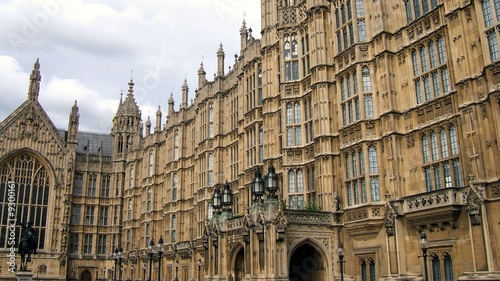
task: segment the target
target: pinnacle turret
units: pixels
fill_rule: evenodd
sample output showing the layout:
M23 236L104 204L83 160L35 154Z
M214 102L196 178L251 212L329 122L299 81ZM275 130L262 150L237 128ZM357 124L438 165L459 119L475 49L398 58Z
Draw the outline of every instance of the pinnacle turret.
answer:
M40 87L41 77L40 70L40 66L39 59L37 59L34 65L34 67L30 76L30 84L28 92L28 99L31 100L37 100L38 98Z

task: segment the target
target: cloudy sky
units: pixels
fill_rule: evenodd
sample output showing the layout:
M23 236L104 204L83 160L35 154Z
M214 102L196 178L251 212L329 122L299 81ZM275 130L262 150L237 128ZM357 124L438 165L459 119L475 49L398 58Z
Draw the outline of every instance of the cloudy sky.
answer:
M166 112L168 99L173 93L176 111L180 103L181 86L185 78L188 82L190 101L197 86L197 71L202 60L209 80L213 80L213 75L216 71L216 51L222 42L226 56L226 73L234 61L234 54L239 53L239 31L244 18L247 26L253 28L253 37L260 38L260 1L256 0L43 0L1 0L0 5L0 122L4 119L26 99L30 74L36 59L40 58L42 80L39 100L57 128L66 128L71 107L76 99L80 109L80 130L108 133L113 116L116 111L122 89L126 93L130 77L134 79L136 100L142 111L143 122L150 114L154 125L154 115L159 104Z

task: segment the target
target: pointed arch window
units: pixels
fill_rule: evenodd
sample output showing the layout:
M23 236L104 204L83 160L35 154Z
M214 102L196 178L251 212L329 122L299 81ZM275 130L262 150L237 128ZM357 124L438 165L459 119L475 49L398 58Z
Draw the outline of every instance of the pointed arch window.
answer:
M208 111L208 136L209 138L213 138L214 136L214 110L212 104L211 104Z
M289 208L294 209L304 209L304 183L303 174L301 169L294 170L289 170L288 175L288 202Z
M151 236L151 232L150 225L149 223L146 223L145 228L145 247L148 248L150 243Z
M175 161L179 159L179 136L178 132L175 132L174 139L174 156L173 154L174 161Z
M285 81L298 80L299 76L298 54L298 50L297 33L290 34L292 35L286 34L284 37L284 52L285 74Z
M132 218L132 210L133 206L132 199L129 199L128 202L127 215L127 217L130 221Z
M292 102L286 104L287 126L286 128L287 132L287 146L296 146L301 145L302 141L301 124L301 106L299 102L291 103Z
M375 147L371 145L368 149L369 172L370 174L369 181L370 179L370 185L372 198L372 202L375 202L380 201L380 189L378 171L378 165L377 152Z
M178 200L178 181L177 173L173 173L172 180L172 201L174 201L174 202Z
M45 249L45 236L47 223L48 209L48 204L50 196L51 177L50 172L37 157L29 153L22 153L9 158L4 162L0 164L0 207L0 219L0 248L11 248L8 244L8 227L10 220L14 218L23 223L31 222L37 233L38 245L39 249ZM11 194L16 204L16 218L9 215L8 204ZM20 228L16 228L16 237L20 237Z
M177 219L176 215L172 215L171 226L171 242L175 242L176 240L176 231Z
M153 151L150 151L149 153L149 157L148 172L148 176L151 177L153 175L154 171L154 155Z
M146 208L148 212L151 211L152 207L152 190L150 186L147 191L147 208Z
M132 167L130 168L129 177L129 188L133 188L134 186L135 176L134 167Z
M123 136L121 135L118 136L118 140L117 153L119 154L123 153Z
M422 136L423 168L423 174L426 186L426 192L443 188L455 187L459 187L463 186L463 182L460 162L458 145L455 125L451 125L448 129L442 127L432 130L428 133Z
M210 187L213 183L213 169L214 157L212 153L209 153L208 156L208 172L207 177L208 175L208 181L207 183Z

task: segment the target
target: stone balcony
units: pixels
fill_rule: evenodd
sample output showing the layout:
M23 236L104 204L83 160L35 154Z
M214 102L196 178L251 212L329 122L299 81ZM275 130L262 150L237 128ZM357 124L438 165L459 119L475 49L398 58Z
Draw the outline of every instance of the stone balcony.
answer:
M377 236L383 226L384 220L385 205L381 204L370 204L368 205L363 205L355 206L344 209L344 216L345 226L347 231L353 239L358 240L371 239Z
M401 203L401 211L407 221L416 227L421 227L426 226L430 229L432 229L436 226L443 228L445 224L449 224L454 228L463 208L467 203L467 193L470 188L466 187L464 188L447 188L410 196L402 198Z

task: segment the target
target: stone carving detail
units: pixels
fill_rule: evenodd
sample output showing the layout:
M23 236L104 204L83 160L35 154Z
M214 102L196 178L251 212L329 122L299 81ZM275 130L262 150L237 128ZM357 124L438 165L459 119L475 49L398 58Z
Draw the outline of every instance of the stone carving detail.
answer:
M387 202L385 206L384 217L384 225L386 229L386 233L389 237L390 236L394 235L394 231L395 219L396 219L398 214L396 213L395 209L391 203Z
M30 107L27 113L23 116L18 125L19 129L19 137L20 139L27 138L31 138L35 141L39 140L38 139L38 133L40 126L41 121L37 115L35 114L34 109L33 107Z
M291 8L283 10L282 15L283 24L292 24L296 22L297 20L297 16L296 9L294 8Z
M500 186L498 185L494 186L493 186L490 188L491 192L490 190L491 197L500 197Z
M407 199L404 206L405 212L431 208L439 206L444 206L452 204L464 204L462 196L463 191L458 189L447 188L447 189L438 190L429 194L429 193L421 194L423 195L413 196Z
M467 208L470 219L472 225L480 225L481 223L481 207L483 203L484 199L484 189L478 186L473 186L475 185L471 184L467 200Z

